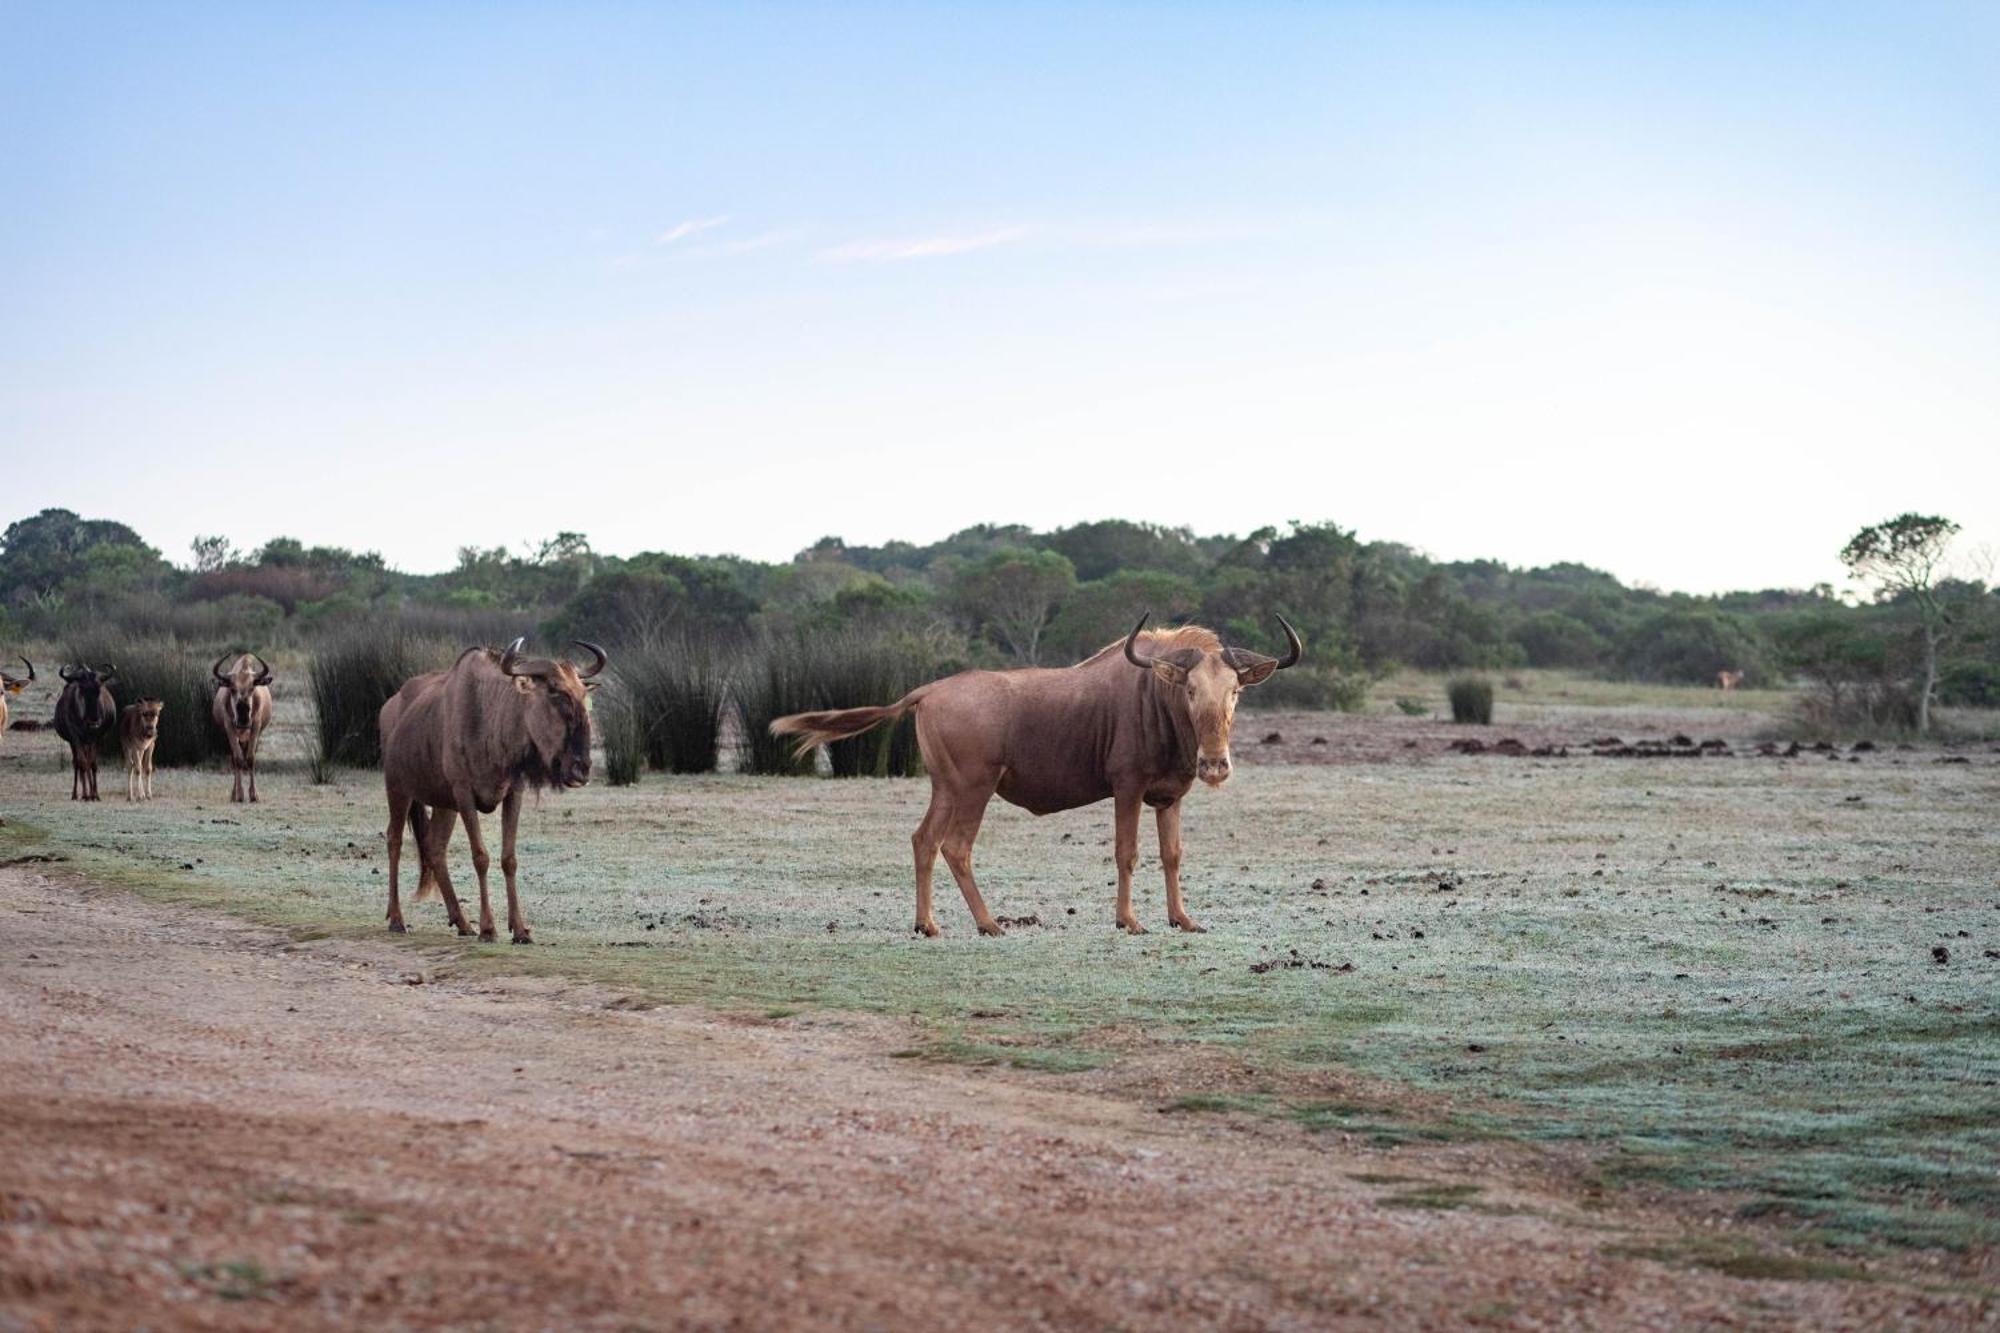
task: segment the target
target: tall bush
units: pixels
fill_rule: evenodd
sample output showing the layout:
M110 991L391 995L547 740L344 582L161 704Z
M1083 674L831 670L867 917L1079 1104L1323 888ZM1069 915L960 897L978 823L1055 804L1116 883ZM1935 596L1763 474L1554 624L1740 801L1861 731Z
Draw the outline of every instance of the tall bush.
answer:
M1484 678L1460 677L1448 681L1447 690L1454 723L1489 725L1492 720L1493 698L1494 693L1492 683Z
M411 676L449 666L457 651L448 642L416 637L393 625L384 628L360 629L322 647L314 655L307 677L315 711L315 733L320 763L367 767L379 765L381 757L377 721L382 707Z

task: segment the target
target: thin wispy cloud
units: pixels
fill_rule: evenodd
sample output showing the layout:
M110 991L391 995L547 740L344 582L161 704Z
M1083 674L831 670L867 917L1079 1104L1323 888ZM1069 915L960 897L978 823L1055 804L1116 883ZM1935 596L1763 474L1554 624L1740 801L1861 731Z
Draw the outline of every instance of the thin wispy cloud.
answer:
M658 235L653 242L656 246L668 246L705 231L721 226L731 220L727 214L707 218L683 220Z
M845 262L875 262L935 258L974 252L1019 241L1031 233L1030 227L1011 226L977 232L894 239L853 241L821 252L824 259Z
M686 253L704 256L729 256L753 253L774 248L798 239L804 234L802 229L794 227L774 229L732 240L719 240L690 248Z

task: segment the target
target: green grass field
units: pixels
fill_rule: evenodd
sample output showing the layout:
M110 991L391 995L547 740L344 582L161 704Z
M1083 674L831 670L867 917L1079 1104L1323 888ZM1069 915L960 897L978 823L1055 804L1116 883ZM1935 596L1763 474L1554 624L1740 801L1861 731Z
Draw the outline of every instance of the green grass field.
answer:
M435 903L411 913L410 948L447 949L466 967L523 968L607 981L661 1000L777 1014L820 1008L909 1017L918 1027L908 1057L999 1064L1118 1087L1122 1070L1145 1068L1144 1093L1174 1113L1267 1116L1382 1143L1496 1136L1583 1155L1602 1187L1725 1189L1733 1209L1797 1224L1796 1239L1845 1248L1992 1246L2000 1234L2000 757L1981 750L1949 765L1933 751L1874 751L1855 763L1746 757L1695 761L1535 760L1422 754L1409 763L1274 763L1245 741L1261 722L1239 727L1240 771L1223 792L1194 792L1186 816L1189 904L1210 934L1168 933L1151 846L1139 874L1145 937L1113 934L1108 806L1038 820L995 802L976 854L983 890L1002 919L1038 921L982 941L940 866L940 941L913 939L908 839L927 798L919 781L651 777L639 786L549 796L524 816L521 877L538 947L481 946L452 938ZM380 787L370 772L315 787L281 749L259 807L228 805L226 774L161 772L152 806L126 806L121 775L107 768L99 807L68 803L67 761L52 737L14 734L0 751L0 861L47 856L94 878L316 932L379 933L386 895ZM1630 735L1654 718L1632 703L1591 697L1585 727L1624 715ZM1329 733L1407 725L1403 718L1321 716L1310 724ZM1715 729L1747 736L1758 720L1732 702ZM473 882L462 836L453 847L461 890Z

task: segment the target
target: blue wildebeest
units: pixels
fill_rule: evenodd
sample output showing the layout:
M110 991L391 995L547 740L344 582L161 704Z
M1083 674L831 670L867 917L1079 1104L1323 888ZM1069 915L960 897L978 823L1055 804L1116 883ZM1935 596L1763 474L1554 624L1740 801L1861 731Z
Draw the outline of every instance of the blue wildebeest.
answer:
M117 725L117 705L108 684L115 679L115 666L63 666L58 671L65 684L57 703L54 729L70 746L72 757L72 800L98 801L98 749Z

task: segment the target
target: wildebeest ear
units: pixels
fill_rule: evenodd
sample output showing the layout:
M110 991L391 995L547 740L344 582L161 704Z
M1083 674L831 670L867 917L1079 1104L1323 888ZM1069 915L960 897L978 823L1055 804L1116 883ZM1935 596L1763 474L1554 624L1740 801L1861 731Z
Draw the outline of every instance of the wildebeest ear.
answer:
M1151 665L1156 677L1163 682L1172 685L1176 685L1186 682L1188 674L1187 670L1173 661L1163 658L1155 658Z
M1265 657L1238 668L1237 674L1240 686L1250 686L1258 684L1269 678L1277 670L1278 662L1274 659Z
M526 675L515 675L509 677L514 685L518 692L525 694L535 689L537 682L537 677Z

